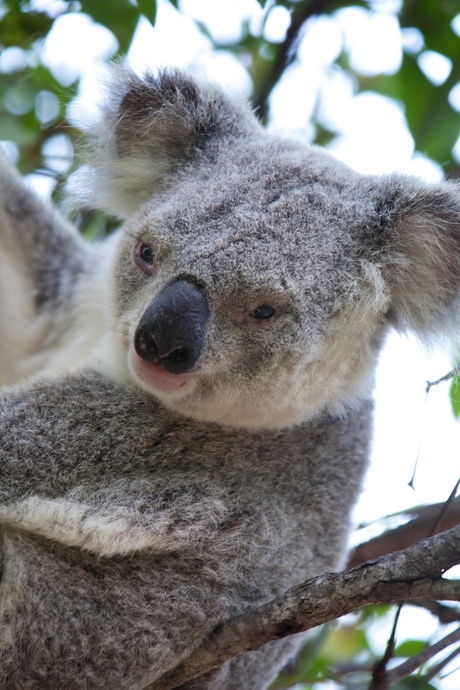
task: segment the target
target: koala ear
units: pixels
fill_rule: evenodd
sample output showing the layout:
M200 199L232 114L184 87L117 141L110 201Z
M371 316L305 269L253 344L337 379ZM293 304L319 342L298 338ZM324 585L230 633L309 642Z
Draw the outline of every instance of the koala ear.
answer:
M415 178L393 176L384 180L385 191L377 205L377 214L383 220L385 227L383 271L391 294L390 321L399 330L411 329L421 336L454 335L460 324L460 188L453 183L427 184Z
M198 156L203 156L226 137L243 136L261 129L247 104L225 96L217 86L201 82L177 70L163 70L154 75L148 71L140 78L124 65L113 66L108 82L100 119L93 131L93 145L89 165L78 174L70 190L88 204L124 218L131 214L145 201L172 183L175 174Z

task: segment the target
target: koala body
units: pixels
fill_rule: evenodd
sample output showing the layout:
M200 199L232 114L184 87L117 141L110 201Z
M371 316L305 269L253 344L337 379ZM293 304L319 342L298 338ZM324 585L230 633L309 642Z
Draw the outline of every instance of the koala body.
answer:
M366 468L371 422L373 373L379 350L389 327L410 328L422 336L448 334L456 328L460 270L459 204L458 188L447 184L429 185L404 176L366 177L354 172L322 151L269 134L258 124L248 106L177 71L139 77L117 68L95 137L93 157L78 183L89 202L125 219L120 233L98 248L85 244L73 228L35 197L4 162L0 171L0 327L4 344L0 357L0 380L9 386L0 395L0 521L2 573L0 588L0 686L6 690L100 689L141 690L191 655L215 626L263 603L312 576L344 567L351 512ZM264 690L302 640L296 636L240 656L182 687L192 690Z

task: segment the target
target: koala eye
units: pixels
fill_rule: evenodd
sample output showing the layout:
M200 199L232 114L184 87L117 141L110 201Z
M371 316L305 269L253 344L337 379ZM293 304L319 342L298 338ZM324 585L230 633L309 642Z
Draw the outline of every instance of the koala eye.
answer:
M280 312L279 308L268 304L262 304L255 307L251 308L239 315L236 319L238 323L254 327L263 327L268 326L274 323Z
M272 317L276 314L276 309L270 305L264 304L255 308L251 314L254 318L259 320L268 319Z
M252 306L242 312L235 318L235 322L244 326L264 328L272 325L277 319L279 317L282 310L277 306L273 306L269 304L261 304L256 306Z
M155 255L153 250L151 246L146 243L142 241L137 244L135 251L135 259L137 264L145 273L152 274L155 269Z

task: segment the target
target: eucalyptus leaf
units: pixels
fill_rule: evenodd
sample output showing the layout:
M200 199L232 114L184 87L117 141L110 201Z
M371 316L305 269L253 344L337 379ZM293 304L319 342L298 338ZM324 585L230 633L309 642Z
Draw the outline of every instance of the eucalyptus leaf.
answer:
M157 9L157 4L156 0L137 0L138 7L142 15L146 17L153 26L155 24Z

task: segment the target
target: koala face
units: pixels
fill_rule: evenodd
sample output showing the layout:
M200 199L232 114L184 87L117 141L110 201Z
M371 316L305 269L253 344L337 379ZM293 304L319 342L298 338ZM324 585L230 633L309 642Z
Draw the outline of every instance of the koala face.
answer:
M382 178L360 176L321 150L271 135L260 126L246 104L228 98L217 86L201 85L181 73L167 72L140 78L126 71L115 74L87 181L98 206L115 212L126 220L113 272L113 333L119 358L130 379L175 411L196 419L249 428L281 428L309 419L325 408L338 413L370 391L377 352L388 326L409 327L422 334L449 322L448 311L457 293L460 268L456 250L458 206L457 192L444 184L437 188L399 175Z
M388 302L377 270L359 254L358 245L349 226L350 202L331 201L339 184L346 185L347 195L359 192L360 177L354 178L346 167L339 181L336 168L332 183L329 178L330 160L320 152L300 154L298 145L266 138L251 146L233 147L232 158L217 156L211 168L208 164L194 169L193 179L179 180L172 190L146 202L126 225L115 268L115 319L121 333L123 353L134 381L174 410L198 419L245 427L279 427L303 421L327 405L336 410L366 389L383 325L382 315ZM333 215L335 225L333 238L323 219Z

